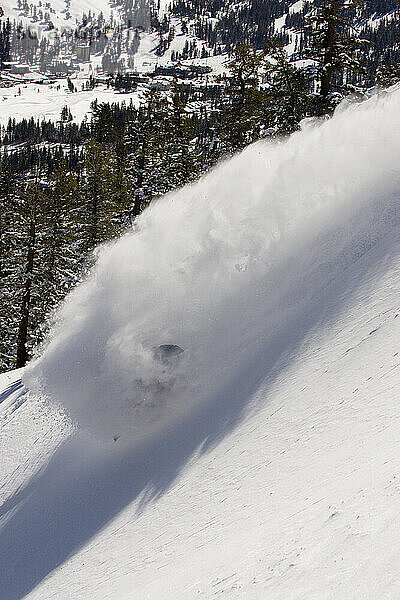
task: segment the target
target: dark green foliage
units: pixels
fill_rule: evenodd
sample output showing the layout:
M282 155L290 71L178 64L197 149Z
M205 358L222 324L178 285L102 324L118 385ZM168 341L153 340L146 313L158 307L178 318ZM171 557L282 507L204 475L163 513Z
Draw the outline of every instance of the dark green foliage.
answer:
M226 79L225 95L222 101L219 126L217 130L224 152L231 152L240 149L259 138L262 129L264 109L266 101L266 94L260 87L262 69L265 65L265 54L246 45L242 45L236 49L232 60L229 64L230 75Z
M0 326L2 333L0 344L0 370L24 365L42 339L47 327L49 315L69 290L81 277L90 262L90 253L96 246L117 236L126 228L152 199L189 181L200 174L201 154L192 142L196 134L196 120L185 112L186 93L177 87L169 99L150 91L146 104L140 109L108 104L94 105L91 126L84 128L80 148L73 143L54 146L50 143L43 146L42 138L66 136L67 125L60 123L58 129L31 120L20 123L10 122L3 139L10 151L3 153L0 162ZM71 138L76 140L80 132L71 127Z
M360 37L360 32L357 24L358 8L361 3L344 0L317 0L308 10L303 31L305 35L302 56L313 60L316 66L317 90L315 112L321 115L331 111L340 98L351 89L348 84L355 81L354 76L362 71L362 66L360 58L360 52L368 43Z
M69 91L72 92L72 93L76 91L74 85L69 77L67 77L67 83Z
M0 21L0 71L4 66L4 62L10 61L10 55L11 33L11 25L9 19L4 23Z
M74 283L79 273L79 257L76 251L77 247L76 231L73 223L76 183L63 164L45 186L41 183L41 167L36 167L32 178L22 183L3 167L0 176L2 184L0 197L1 207L1 278L0 326L3 333L0 344L0 364L3 369L15 366L23 366L42 337L46 324L46 317Z
M377 70L376 79L376 83L380 86L384 87L388 87L397 83L400 81L400 62L390 63L386 63L382 61Z
M300 121L310 114L311 104L311 79L308 71L297 68L290 62L287 54L277 42L271 44L267 66L267 81L269 85L266 106L266 121L274 133L280 135L287 135L299 129Z

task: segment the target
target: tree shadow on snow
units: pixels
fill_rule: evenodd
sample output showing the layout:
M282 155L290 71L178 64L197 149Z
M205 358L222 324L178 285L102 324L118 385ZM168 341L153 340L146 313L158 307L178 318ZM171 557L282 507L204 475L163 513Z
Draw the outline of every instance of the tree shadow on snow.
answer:
M20 600L40 583L43 579L84 545L123 509L137 499L139 510L143 510L168 490L194 453L210 451L247 416L251 397L262 381L266 395L279 374L284 370L309 332L319 325L335 319L363 283L378 274L388 254L396 251L396 242L388 248L383 244L377 245L370 258L364 256L351 271L328 287L303 311L286 324L252 362L250 370L247 364L229 386L185 416L181 422L133 448L118 448L118 443L110 447L95 441L83 432L75 433L61 445L45 468L31 479L28 485L7 501L0 514L8 517L0 531L0 596L6 600Z

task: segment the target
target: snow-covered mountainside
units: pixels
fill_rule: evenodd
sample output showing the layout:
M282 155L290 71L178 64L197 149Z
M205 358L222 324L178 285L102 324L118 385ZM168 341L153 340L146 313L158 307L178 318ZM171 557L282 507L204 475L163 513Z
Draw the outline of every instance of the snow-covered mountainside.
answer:
M108 19L112 12L111 6L108 0L51 0L47 2L38 0L32 3L26 3L26 7L31 7L24 10L24 2L16 0L1 0L0 6L3 11L3 19L20 22L31 27L32 31L36 31L40 34L46 33L45 22L43 19L39 19L36 14L41 9L43 14L47 11L54 27L59 30L66 28L73 28L81 21L83 14L89 14L96 15L103 13ZM35 5L35 14L32 11Z
M129 101L132 96L138 103L144 90L153 87L163 90L171 89L174 76L182 83L201 88L215 82L218 76L225 72L228 58L238 44L249 43L259 49L265 49L268 40L275 36L296 65L304 66L310 62L302 53L305 45L304 26L314 2L272 0L252 2L241 2L198 0L175 0L155 3L151 0L125 0L111 3L105 0L53 0L28 3L22 0L7 0L0 4L0 29L6 26L6 19L10 18L9 55L1 55L6 44L0 42L0 58L9 63L9 70L3 71L0 83L0 125L6 126L10 118L44 118L57 121L64 106L70 107L73 121L78 122L90 117L90 101ZM371 1L364 4L355 23L360 36L372 42L362 59L368 75L363 85L368 88L376 83L375 75L379 65L386 62L395 63L398 55L399 11L395 0ZM107 95L105 81L109 75L119 73L141 75L139 87L133 86L129 97L119 94ZM210 71L210 75L188 79L179 72L183 65L186 70L195 65ZM71 76L78 98L68 91L66 76ZM154 77L158 67L171 69L166 77Z
M400 89L396 89L359 105L346 105L324 124L312 123L283 143L257 143L213 171L199 183L159 200L143 213L134 232L100 250L97 264L87 280L66 300L42 355L25 370L0 376L1 507L0 512L0 589L4 600L139 598L144 600L205 598L295 600L395 599L399 594L398 555L400 548L398 525L400 410L398 401L399 371L400 199ZM185 350L179 361L164 363L153 350L166 342L178 344Z

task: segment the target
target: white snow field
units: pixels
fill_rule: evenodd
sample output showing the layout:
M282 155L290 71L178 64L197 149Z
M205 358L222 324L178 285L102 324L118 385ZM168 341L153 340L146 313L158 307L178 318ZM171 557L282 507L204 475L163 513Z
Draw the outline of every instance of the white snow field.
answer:
M19 121L23 119L29 120L33 115L35 120L42 121L42 120L59 121L62 109L66 106L70 109L73 121L80 124L85 118L89 120L92 112L91 105L95 100L99 103L105 102L114 103L120 103L125 102L128 106L132 100L137 107L140 103L140 96L137 91L124 94L118 93L111 89L107 89L105 85L94 90L84 91L80 90L75 93L69 92L65 79L50 85L41 85L31 83L2 89L0 93L0 126L7 126L9 119L15 119ZM86 79L73 79L74 85L79 89Z
M157 201L139 218L135 231L99 250L97 263L87 281L72 293L58 314L53 331L40 356L21 372L5 374L0 379L1 506L0 511L0 596L2 600L97 599L181 600L221 598L255 600L382 600L399 598L400 500L400 298L400 90L395 89L359 105L347 105L322 126L311 122L303 131L278 144L257 143L213 171L200 182ZM169 367L155 358L153 348L170 342L185 348L181 360Z
M80 22L84 13L88 14L90 10L92 15L98 15L101 11L107 19L112 11L110 3L106 0L73 0L69 4L69 12L71 16L68 20L66 17L66 4L65 0L50 0L45 8L46 3L38 4L38 9L41 5L43 13L51 7L51 19L55 27L62 28L72 27L76 26L76 20ZM44 21L39 21L35 22L34 19L27 16L25 12L18 8L18 0L1 0L1 7L4 13L4 18L8 18L12 21L22 22L25 26L30 25L39 35L43 34L46 35L46 25Z

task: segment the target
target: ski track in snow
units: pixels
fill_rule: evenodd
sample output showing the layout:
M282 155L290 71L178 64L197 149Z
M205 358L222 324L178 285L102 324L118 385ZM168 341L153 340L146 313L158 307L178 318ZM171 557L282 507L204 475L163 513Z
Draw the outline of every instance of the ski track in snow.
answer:
M329 276L304 280L313 292L305 297L289 296L302 289L296 285L273 288L282 309L288 299L294 302L294 311L284 312L277 328L260 343L254 338L255 350L251 355L230 353L233 368L221 378L225 382L161 429L155 429L133 447L100 440L74 426L60 407L19 387L22 373L0 375L0 449L1 455L0 584L5 600L96 599L186 600L193 598L216 598L256 600L391 600L400 594L398 572L398 532L400 409L398 394L400 379L399 329L400 325L400 230L396 214L398 179L391 162L380 187L374 184L371 192L390 208L387 218L374 220L376 236L363 226L370 223L371 212L350 222L355 232L345 253L325 254L317 272ZM373 121L390 97L350 111L347 119L369 109ZM399 124L393 120L384 155L391 152ZM324 245L319 242L311 257L331 249L331 229ZM343 148L352 143L350 130L340 129ZM361 161L368 155L362 145L370 133L361 129ZM337 200L340 189L339 181L333 193L335 211L343 208ZM296 253L298 270L308 264L306 257ZM307 151L307 132L299 137L303 153ZM254 336L254 322L243 312L243 318ZM386 159L377 157L373 167L380 170ZM333 212L335 224L347 223ZM364 172L371 169L371 163L360 163ZM222 355L220 365L230 365ZM370 202L360 207L371 211ZM371 138L381 138L375 129ZM243 335L246 345L253 340ZM340 235L334 238L341 248Z

